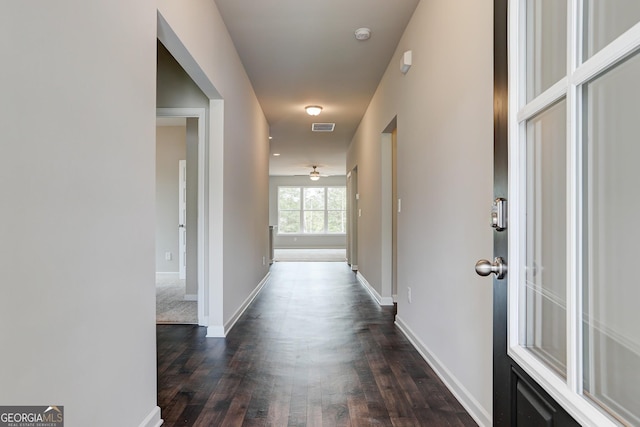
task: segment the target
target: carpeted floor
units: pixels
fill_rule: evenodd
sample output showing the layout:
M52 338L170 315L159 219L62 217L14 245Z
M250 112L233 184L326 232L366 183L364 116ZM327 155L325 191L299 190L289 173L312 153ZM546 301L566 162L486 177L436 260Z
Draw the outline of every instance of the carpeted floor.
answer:
M156 278L156 322L161 324L168 323L197 324L197 301L184 301L185 291L185 285L183 280L168 278Z
M274 249L274 261L287 262L311 262L315 261L320 262L346 262L346 249Z

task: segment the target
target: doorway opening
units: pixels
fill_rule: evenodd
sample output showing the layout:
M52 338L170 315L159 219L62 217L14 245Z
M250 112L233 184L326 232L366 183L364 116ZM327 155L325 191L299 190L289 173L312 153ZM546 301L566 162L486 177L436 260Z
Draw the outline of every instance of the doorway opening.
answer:
M381 273L382 283L382 296L397 302L397 261L398 257L397 240L398 216L400 209L400 200L398 196L397 171L397 118L394 118L387 126L381 135L381 186L382 208L381 217L382 227L381 231L382 257Z
M348 217L347 224L347 251L346 249L347 262L353 271L358 271L358 219L359 213L358 202L359 198L358 189L358 171L356 165L347 175L347 213Z
M157 204L156 265L157 323L194 323L206 326L204 287L204 188L205 108L158 108L156 112L157 119L156 188Z

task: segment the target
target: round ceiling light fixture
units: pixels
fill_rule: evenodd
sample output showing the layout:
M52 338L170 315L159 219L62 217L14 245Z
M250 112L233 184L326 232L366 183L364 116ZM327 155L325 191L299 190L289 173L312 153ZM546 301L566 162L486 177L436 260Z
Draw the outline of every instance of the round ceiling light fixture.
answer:
M306 112L311 116L315 116L319 115L322 110L322 107L317 105L310 105L305 107Z
M356 29L355 32L355 38L358 40L362 41L367 40L369 39L371 35L371 30L368 28L364 27Z

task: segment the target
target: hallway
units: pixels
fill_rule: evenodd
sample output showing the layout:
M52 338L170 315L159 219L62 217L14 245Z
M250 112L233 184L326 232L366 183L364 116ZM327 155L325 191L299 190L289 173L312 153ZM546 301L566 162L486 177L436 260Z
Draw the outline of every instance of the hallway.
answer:
M345 263L328 262L308 263L274 263L270 280L226 338L205 338L206 329L190 325L157 325L158 372L158 400L165 426L366 426L373 425L396 426L475 426L474 422L393 323L392 307L380 307L357 281L353 273Z

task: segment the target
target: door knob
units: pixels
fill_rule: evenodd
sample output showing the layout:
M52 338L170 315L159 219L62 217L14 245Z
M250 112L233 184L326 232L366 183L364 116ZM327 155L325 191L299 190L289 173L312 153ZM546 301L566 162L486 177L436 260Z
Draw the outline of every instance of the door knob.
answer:
M475 268L476 273L481 276L487 276L492 273L496 274L496 279L503 279L507 271L507 267L502 258L497 256L492 264L489 260L481 259L476 263Z

